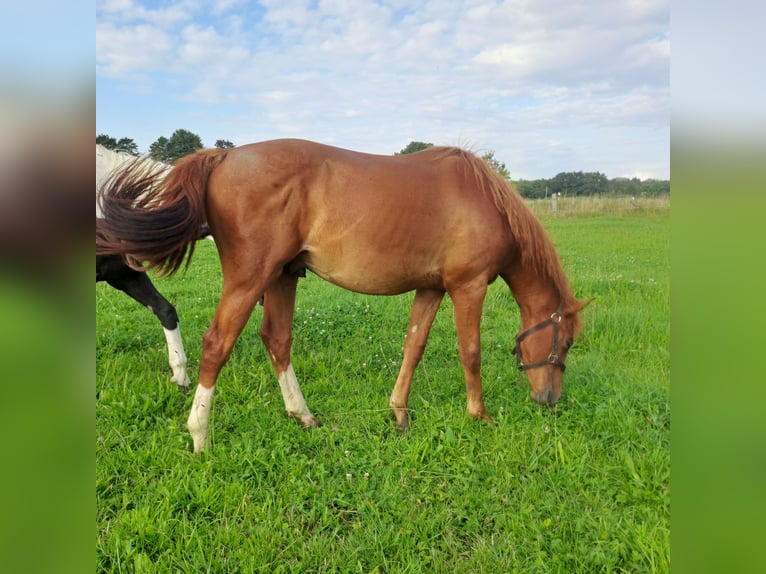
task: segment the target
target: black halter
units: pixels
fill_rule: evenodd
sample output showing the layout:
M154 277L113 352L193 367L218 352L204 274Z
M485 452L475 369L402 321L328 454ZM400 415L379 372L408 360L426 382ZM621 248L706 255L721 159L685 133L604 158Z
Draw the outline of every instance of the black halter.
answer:
M557 367L564 371L566 367L563 361L560 360L558 353L558 336L559 326L563 317L562 313L563 309L560 306L557 311L551 314L549 318L519 334L515 338L516 344L512 351L516 356L519 370L524 371L531 369L552 365ZM547 358L541 361L529 364L524 364L521 356L520 343L529 336L545 328L550 325L553 325L553 340L551 352Z

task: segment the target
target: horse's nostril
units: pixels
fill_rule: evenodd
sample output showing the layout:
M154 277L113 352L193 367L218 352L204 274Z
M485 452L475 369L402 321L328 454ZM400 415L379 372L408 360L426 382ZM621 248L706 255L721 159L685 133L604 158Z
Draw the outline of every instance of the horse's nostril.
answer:
M532 392L531 395L534 400L538 403L544 405L553 404L556 402L552 400L553 396L551 388L540 392Z

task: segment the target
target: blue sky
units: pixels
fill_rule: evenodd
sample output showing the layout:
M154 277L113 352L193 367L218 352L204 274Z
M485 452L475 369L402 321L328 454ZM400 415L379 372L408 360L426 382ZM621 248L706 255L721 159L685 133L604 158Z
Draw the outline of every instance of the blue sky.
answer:
M198 133L207 147L224 138L238 145L272 138L297 137L368 152L392 154L413 140L465 147L481 152L492 150L516 179L550 178L563 171L599 171L611 176L670 178L670 44L668 0L595 0L581 4L563 0L461 0L263 0L257 3L239 0L96 0L96 132L134 139L143 153L159 137L181 128Z

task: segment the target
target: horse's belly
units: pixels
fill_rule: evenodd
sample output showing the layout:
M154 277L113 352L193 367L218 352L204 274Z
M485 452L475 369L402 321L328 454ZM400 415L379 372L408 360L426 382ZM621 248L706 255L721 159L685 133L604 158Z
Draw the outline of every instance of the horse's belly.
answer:
M377 295L392 295L406 292L421 288L443 288L441 276L429 266L412 267L401 263L390 263L382 257L362 258L341 256L336 258L318 257L306 257L305 263L306 267L320 277L327 281L346 289L361 293Z

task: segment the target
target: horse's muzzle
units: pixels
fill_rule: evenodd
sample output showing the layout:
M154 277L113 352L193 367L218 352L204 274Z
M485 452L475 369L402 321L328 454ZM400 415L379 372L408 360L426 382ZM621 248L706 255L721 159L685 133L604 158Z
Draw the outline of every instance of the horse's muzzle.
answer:
M533 400L539 404L552 406L556 404L560 398L560 394L554 393L552 389L548 389L543 391L537 392L532 391L530 394Z

